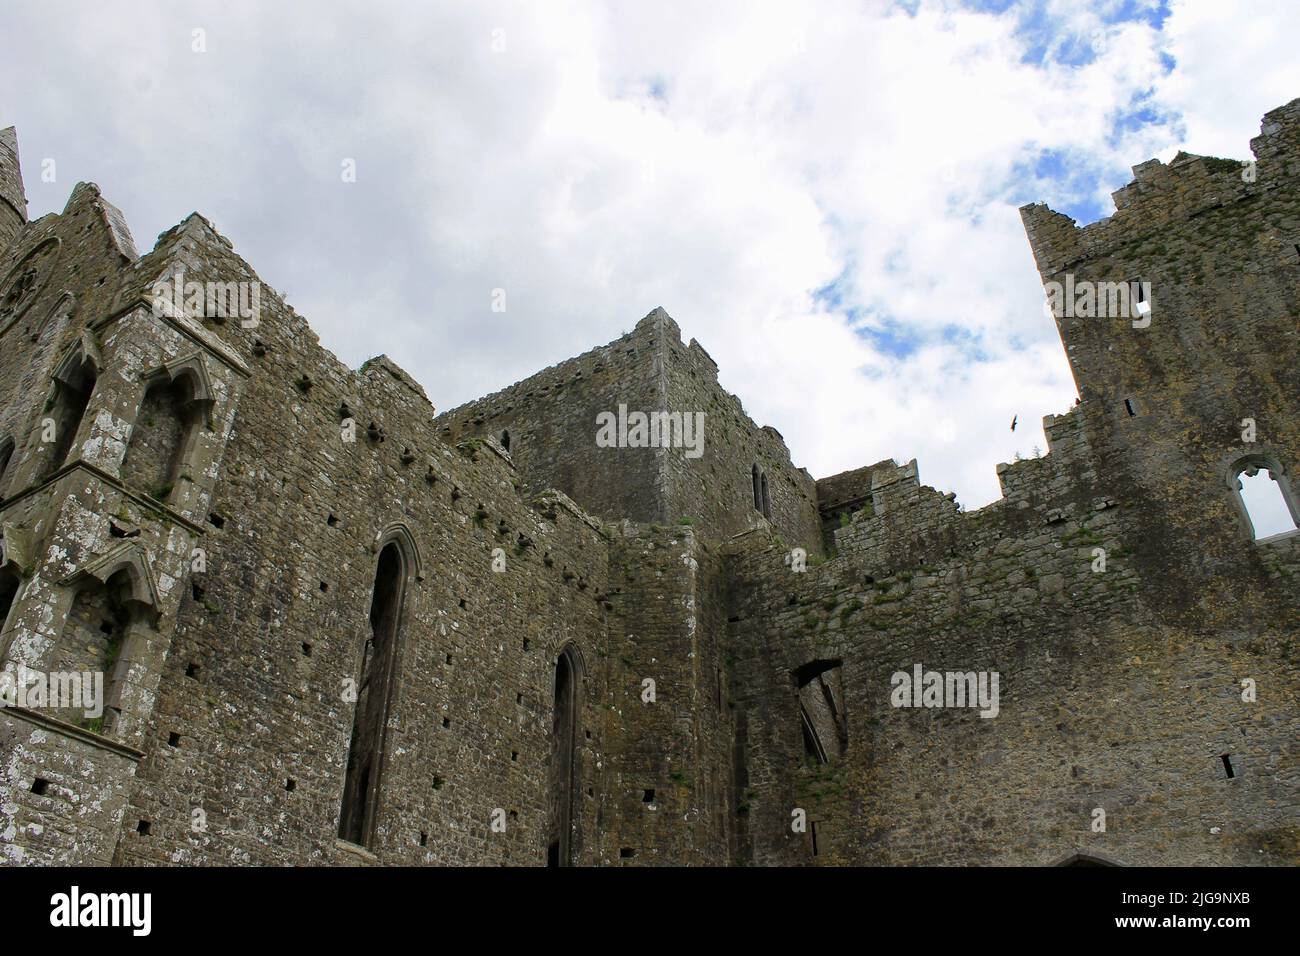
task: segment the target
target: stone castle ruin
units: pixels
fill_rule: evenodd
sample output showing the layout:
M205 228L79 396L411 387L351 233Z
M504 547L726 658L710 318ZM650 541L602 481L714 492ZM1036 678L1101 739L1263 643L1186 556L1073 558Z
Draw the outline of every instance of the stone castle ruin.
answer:
M1295 864L1300 861L1300 533L1256 535L1241 482L1261 479L1300 517L1300 99L1267 114L1248 163L1188 155L1139 165L1110 218L1083 227L1040 204L1021 210L1043 283L1123 283L1142 305L1109 318L1063 309L1057 321L1081 401L1045 422L1049 453L998 467L1003 498L972 512L921 482L916 462L886 461L819 480L793 464L783 439L719 386L715 362L659 308L618 339L463 407L437 415L421 386L386 356L347 369L202 216L192 215L140 254L121 215L91 183L76 186L63 212L28 222L14 129L0 133L0 658L0 856L9 864L486 864L490 865ZM706 415L699 455L675 441L635 441L632 410ZM597 418L624 410L618 441L596 442Z

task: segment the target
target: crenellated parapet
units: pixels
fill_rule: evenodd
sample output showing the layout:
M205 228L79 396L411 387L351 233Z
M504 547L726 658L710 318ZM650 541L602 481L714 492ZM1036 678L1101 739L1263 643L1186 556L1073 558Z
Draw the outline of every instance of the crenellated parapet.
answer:
M1300 98L1265 115L1259 136L1251 141L1254 161L1219 159L1180 152L1168 165L1154 159L1133 167L1134 180L1112 194L1116 210L1111 216L1079 228L1071 218L1040 203L1022 206L1020 212L1040 273L1045 280L1085 260L1095 260L1145 238L1184 224L1212 209L1255 200L1286 183L1294 183L1300 173Z

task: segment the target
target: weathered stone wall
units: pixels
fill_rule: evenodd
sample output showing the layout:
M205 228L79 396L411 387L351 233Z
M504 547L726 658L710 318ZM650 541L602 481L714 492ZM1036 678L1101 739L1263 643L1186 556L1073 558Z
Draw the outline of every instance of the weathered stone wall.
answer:
M751 535L732 554L735 678L746 728L742 794L754 863L1050 864L1080 853L1131 864L1294 863L1298 857L1295 742L1300 723L1292 703L1300 678L1291 652L1296 618L1245 620L1234 630L1202 632L1163 619L1143 596L1161 585L1145 580L1134 556L1133 507L1101 496L1084 467L1055 450L1029 465L1049 479L966 515L939 493L919 485L909 469L875 487L873 513L837 533L838 556L801 574L790 571L780 550ZM811 661L842 661L848 748L844 758L823 765L807 757L801 738L795 672ZM892 706L893 675L924 670L999 673L998 716L983 719L974 708L915 709ZM792 832L791 813L800 807L818 827L818 855L813 857L810 835ZM1262 689L1256 703L1241 700L1245 677ZM1091 831L1097 808L1106 812L1106 832ZM1106 550L1105 572L1098 570L1095 548ZM1229 754L1236 776L1227 779L1223 755Z
M1146 328L1125 316L1114 318L1060 318L1057 322L1089 416L1099 459L1113 488L1141 504L1134 546L1163 613L1200 628L1234 628L1241 620L1277 618L1288 606L1286 589L1252 587L1257 579L1295 574L1295 541L1256 545L1237 499L1235 478L1242 463L1266 463L1290 483L1300 460L1300 421L1294 409L1300 382L1300 206L1295 155L1300 135L1300 100L1267 115L1263 135L1252 142L1258 167L1244 171L1242 164L1184 155L1167 167L1154 161L1135 168L1137 182L1116 193L1117 215L1081 229L1042 206L1022 210L1044 281L1126 281L1137 276L1150 283L1153 308Z
M0 450L14 444L0 483L0 572L19 584L0 633L0 661L38 668L106 668L113 690L102 720L65 710L0 710L0 858L9 863L222 864L540 864L556 859L559 807L572 806L568 863L620 865L763 863L1052 863L1080 852L1125 863L1292 863L1300 860L1296 637L1300 533L1256 542L1234 486L1240 467L1268 467L1289 481L1300 453L1297 240L1297 101L1266 117L1252 181L1234 164L1196 157L1140 166L1113 219L1081 229L1042 206L1023 211L1042 277L1152 282L1153 321L1062 319L1059 325L1083 400L1045 423L1048 454L998 467L1004 498L974 513L919 481L917 464L887 461L814 482L718 382L713 360L660 309L619 340L438 418L420 386L385 356L348 370L200 215L190 216L139 257L120 213L83 183L61 215L1 225L0 374ZM393 677L365 687L388 700L363 846L338 839L359 680L379 626L371 608L381 556L398 552ZM598 447L596 414L629 410L705 413L704 450ZM893 676L923 670L998 674L998 710L894 707ZM261 290L255 317L213 315L204 302L158 306L154 283L172 279ZM0 193L22 195L15 151L0 135ZM571 711L557 675L561 658L574 675ZM753 469L766 477L767 500L754 504ZM572 751L557 735L572 714Z
M201 525L245 369L200 332L135 302L123 308L122 289L139 281L135 251L116 214L91 185L75 190L65 212L30 224L8 258L34 267L33 281L3 331L4 431L16 441L0 503L4 567L20 577L20 586L0 633L3 663L43 672L101 672L106 693L102 715L42 703L39 731L13 733L5 786L14 794L29 792L33 797L1 801L5 832L22 849L25 834L41 834L39 858L48 861L109 861L116 841L104 843L104 826L117 826L154 707L184 581L202 534ZM193 375L202 423L189 431L182 473L165 493L123 478L122 466L150 380L174 374ZM62 384L72 376L91 382L84 415L63 421L58 414ZM110 587L121 591L129 607L113 638L99 616L106 608L85 598ZM62 747L68 751L62 764L49 758ZM42 794L31 789L38 778L48 782ZM84 834L67 823L74 818L88 827Z
M550 487L564 492L593 514L610 520L663 521L667 519L661 482L656 479L658 448L597 446L597 416L603 413L617 414L621 404L629 410L646 412L663 409L664 396L653 355L658 350L660 309L638 322L633 331L609 344L549 368L506 389L439 415L435 422L439 437L452 444L472 437L500 442L509 434L509 456L519 470L523 488L532 494Z
M110 865L117 842L124 809L139 753L50 720L39 712L0 709L0 805L3 809L3 830L0 834L0 860L11 865Z
M276 301L253 330L226 322L218 331L254 365L211 509L207 569L182 609L154 725L118 853L120 862L362 862L540 864L546 860L546 781L555 661L561 648L573 641L587 662L597 659L604 643L605 548L600 527L569 501L553 495L535 505L518 495L515 468L490 445L471 443L454 450L433 437L431 406L411 379L382 357L351 373L319 347L303 321ZM414 569L407 583L395 689L384 755L378 828L369 855L337 844L336 835L353 706L344 696L345 681L357 677L379 544L396 528L411 548ZM198 250L191 272L236 278L247 269L213 237ZM577 860L594 863L595 799L579 799ZM603 672L591 669L581 696L584 728L589 727L605 694ZM581 793L594 788L594 751L602 741L582 734L578 757ZM195 809L203 810L208 830L193 832ZM138 835L133 818L150 821L149 836ZM503 811L504 833L491 829L496 810ZM345 441L348 417L356 423L355 441Z
M814 482L805 470L793 467L788 450L776 429L757 426L745 413L738 399L718 386L716 364L695 340L684 346L678 324L662 309L655 309L619 340L543 371L507 389L440 415L436 421L443 439L454 442L471 437L510 442L509 452L528 489L559 488L601 518L676 523L687 518L701 533L721 538L755 526L762 516L754 506L750 472L756 463L768 477L771 522L794 541L817 550L821 547ZM622 405L630 412L667 412L689 415L703 414L703 441L689 455L684 447L602 447L597 444L597 415L618 412Z
M746 414L739 399L719 386L717 365L694 338L684 347L677 324L666 318L660 355L666 371L669 408L705 413L705 439L702 456L694 458L674 449L664 456L662 467L666 479L669 519L689 518L702 534L724 538L767 523L791 543L819 553L823 549L814 482L806 470L794 466L782 436L771 426L760 427ZM766 483L768 511L766 517L755 507L752 478L755 465Z
M827 542L833 542L835 531L849 522L855 513L864 511L870 513L872 502L873 475L878 468L894 468L893 460L886 460L873 465L840 473L817 481L816 492L823 534Z
M871 501L833 534L838 555L804 574L793 574L780 549L745 538L731 557L736 675L747 744L742 752L746 825L755 862L1051 863L1081 852L1125 863L1294 864L1300 857L1297 673L1297 533L1255 541L1232 480L1244 462L1293 476L1298 451L1294 396L1300 393L1300 284L1293 238L1300 231L1295 158L1300 101L1268 115L1255 143L1257 180L1242 181L1243 164L1192 157L1137 167L1138 181L1116 194L1117 215L1082 229L1044 207L1025 207L1025 220L1044 281L1151 282L1151 323L1138 315L1058 321L1083 401L1067 415L1045 419L1049 454L998 468L1005 498L973 514L918 482L915 465L870 468ZM842 660L849 744L842 760L805 762L794 674L811 661ZM985 720L971 708L915 709L892 706L893 674L925 670L1000 673L1000 713ZM822 485L823 508L859 493L868 475L850 472ZM818 855L812 856L811 835L791 832L794 807L818 824ZM1104 833L1092 828L1098 810L1107 813ZM1259 433L1248 441L1245 418Z
M732 724L725 681L724 606L718 553L687 527L641 529L624 522L615 541L611 563L614 614L609 649L612 699L605 726L612 743L605 785L603 861L628 865L702 864L723 865L730 862L731 768Z

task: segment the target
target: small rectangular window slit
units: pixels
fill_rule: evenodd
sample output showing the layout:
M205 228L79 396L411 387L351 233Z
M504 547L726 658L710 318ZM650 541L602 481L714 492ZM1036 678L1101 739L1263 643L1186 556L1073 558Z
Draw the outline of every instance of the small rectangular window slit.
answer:
M1220 757L1222 762L1227 778L1235 778L1235 771L1231 761L1231 755L1225 754Z

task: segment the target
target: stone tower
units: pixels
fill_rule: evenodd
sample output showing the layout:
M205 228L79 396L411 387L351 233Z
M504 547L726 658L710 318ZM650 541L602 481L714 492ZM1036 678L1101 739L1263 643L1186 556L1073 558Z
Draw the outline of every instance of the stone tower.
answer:
M27 221L27 205L20 165L16 132L13 126L0 131L0 251L5 250L14 239Z

